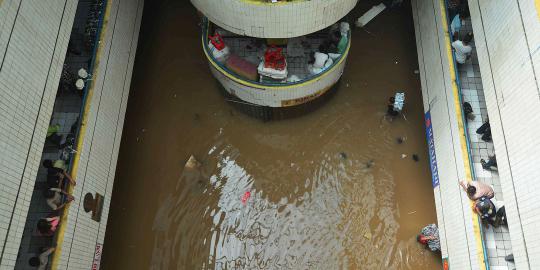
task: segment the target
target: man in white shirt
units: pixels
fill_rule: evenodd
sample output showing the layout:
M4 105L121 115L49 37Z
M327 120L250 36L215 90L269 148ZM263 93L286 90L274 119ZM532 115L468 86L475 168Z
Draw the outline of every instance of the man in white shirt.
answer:
M66 192L58 188L51 188L46 191L45 191L44 195L46 199L47 204L51 207L52 210L58 210L62 208L75 199L74 198L74 197ZM63 200L62 195L66 196L65 197L65 203Z
M472 48L469 44L472 39L472 33L468 33L462 42L461 40L457 40L452 43L452 47L454 48L456 60L459 64L464 64L469 57L471 56L472 52Z

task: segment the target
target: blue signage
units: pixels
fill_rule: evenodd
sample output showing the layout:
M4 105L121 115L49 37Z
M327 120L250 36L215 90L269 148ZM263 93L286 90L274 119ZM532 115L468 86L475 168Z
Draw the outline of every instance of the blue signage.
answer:
M439 180L437 163L435 149L433 131L431 120L430 110L425 113L425 118L426 134L428 146L430 166L431 170L432 178L432 182L433 188L437 187L439 184Z

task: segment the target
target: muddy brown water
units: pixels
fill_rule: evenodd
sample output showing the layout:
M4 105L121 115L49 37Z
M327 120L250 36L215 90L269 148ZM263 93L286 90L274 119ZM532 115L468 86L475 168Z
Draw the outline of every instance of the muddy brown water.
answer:
M415 240L416 234L425 225L436 221L423 124L423 114L419 77L413 72L418 67L410 7L385 12L369 24L366 30L353 29L353 44L340 88L334 97L317 111L295 119L264 123L237 112L221 96L200 47L198 21L195 9L186 1L147 1L114 187L102 262L102 269L441 269L440 259L418 245ZM390 123L383 119L386 101L398 89L407 94L406 117ZM183 165L192 153L202 162L201 172L184 172ZM356 17L371 6L370 1L361 1L350 17ZM241 199L248 190L251 195L244 205ZM406 136L404 144L397 144L396 137ZM419 163L411 159L411 154L419 154Z

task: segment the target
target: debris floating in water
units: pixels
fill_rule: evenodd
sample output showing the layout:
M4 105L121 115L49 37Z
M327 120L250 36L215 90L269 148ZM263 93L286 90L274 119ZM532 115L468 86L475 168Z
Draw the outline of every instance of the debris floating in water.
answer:
M413 154L412 157L412 159L416 162L420 161L419 160L419 156L417 154Z
M378 5L373 7L362 15L362 16L357 19L356 23L355 23L357 27L363 27L384 10L386 9L386 7L382 2Z
M366 168L370 168L374 165L374 161L375 160L371 159L367 161L366 164Z
M195 169L201 166L201 163L192 155L191 155L188 160L185 164L184 168L187 169Z
M396 140L398 144L401 144L405 142L407 138L404 136L400 137L399 136Z
M339 155L341 159L347 159L348 156L347 155L345 152L340 152Z
M246 191L242 197L241 196L241 201L243 205L247 205L246 204L251 195L250 191Z
M407 157L407 155L406 154L402 154L401 157L403 159Z
M372 234L368 231L366 232L365 232L363 236L367 239L370 240L371 240L372 236Z

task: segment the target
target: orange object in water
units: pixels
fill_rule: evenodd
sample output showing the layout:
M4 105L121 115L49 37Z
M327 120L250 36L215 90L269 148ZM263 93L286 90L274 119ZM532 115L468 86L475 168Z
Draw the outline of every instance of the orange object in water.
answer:
M250 191L246 191L243 196L242 195L241 201L243 205L246 205L247 200L249 199L251 195Z
M285 58L282 52L283 49L281 48L276 47L275 45L272 45L266 50L265 55L265 60L264 64L265 68L270 68L278 70L282 70L286 68L286 63Z
M209 38L212 44L216 49L221 51L225 46L224 42L220 34L218 33L217 33L213 36L209 36Z

